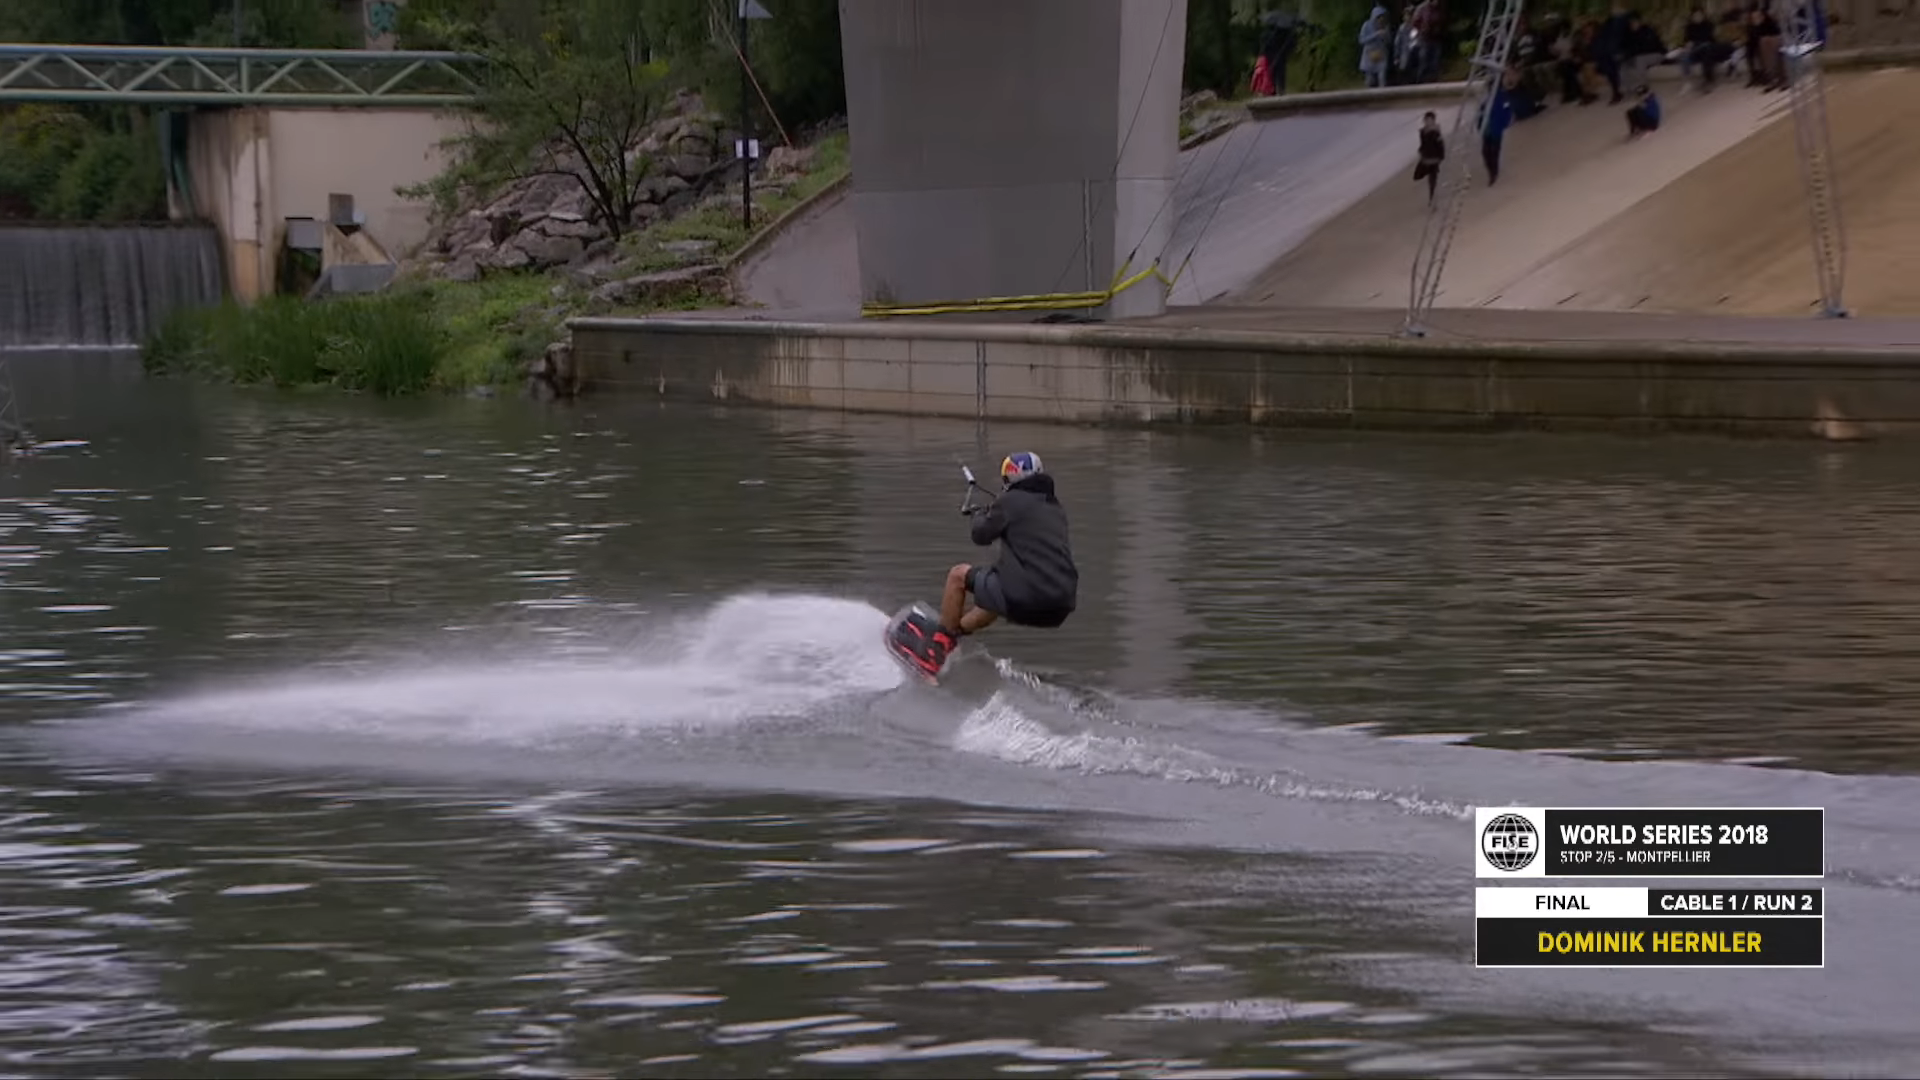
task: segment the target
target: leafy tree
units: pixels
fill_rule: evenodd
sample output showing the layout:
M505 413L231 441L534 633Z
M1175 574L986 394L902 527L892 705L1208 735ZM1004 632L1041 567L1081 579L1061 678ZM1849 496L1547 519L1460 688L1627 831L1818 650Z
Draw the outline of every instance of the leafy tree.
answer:
M41 211L43 217L72 221L123 221L164 220L167 212L164 175L159 142L145 118L134 121L128 131L95 132L63 168Z
M239 45L254 48L363 48L364 35L336 0L242 0ZM235 44L231 0L168 0L179 6L198 4L211 9L184 38L183 44L210 47L229 47Z
M1250 73L1257 44L1257 31L1252 30L1248 20L1236 17L1234 0L1188 0L1183 85L1192 90L1209 89L1224 97L1235 95L1245 81L1242 73Z
M48 43L229 46L233 44L233 0L0 0L0 39ZM355 45L355 31L340 0L241 0L243 45L252 47L321 48Z
M755 21L750 29L749 56L755 78L771 103L774 115L789 129L817 123L846 113L846 96L838 0L762 0L773 19ZM732 50L736 27L729 23L727 58L737 95L738 57ZM763 106L756 92L753 103L756 110Z
M773 119L789 131L844 114L845 92L837 0L759 0L773 18L752 22L748 52L756 85L747 95L757 131L771 131ZM627 0L646 54L670 62L679 82L700 91L707 103L727 116L739 115L741 101L737 0ZM460 4L463 0L424 0L428 5ZM515 0L480 0L497 5ZM408 47L425 47L408 37ZM408 12L423 0L412 0Z
M160 151L146 110L131 105L74 104L0 107L0 216L69 220L143 220L165 218L165 181ZM233 45L233 0L0 0L0 40L42 43L119 44L152 46ZM357 31L338 0L242 0L241 44L249 46L323 48L358 45Z
M67 163L74 159L94 133L84 117L74 110L48 105L28 105L0 116L0 201L7 208L2 216L29 218L51 216L51 196Z
M114 127L92 122L81 111L67 106L41 104L20 107L0 116L0 217L71 221L130 221L163 219L166 215L165 184L158 141L146 119L122 112Z
M404 23L401 30L483 58L477 72L482 88L474 107L482 123L456 141L465 161L455 180L465 186L538 175L570 176L582 186L592 207L617 239L626 230L652 167L651 156L632 152L658 117L668 88L666 63L648 56L642 7L627 0L496 0L487 4L422 4L416 22Z

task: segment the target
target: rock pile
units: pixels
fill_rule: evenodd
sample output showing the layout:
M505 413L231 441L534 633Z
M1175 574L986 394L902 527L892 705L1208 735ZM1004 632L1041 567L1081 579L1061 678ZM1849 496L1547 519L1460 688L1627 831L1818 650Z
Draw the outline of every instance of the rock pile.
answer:
M529 395L540 399L569 398L576 396L581 388L579 375L573 363L572 345L565 342L554 342L549 345L542 355L528 364L527 391Z
M1201 91L1182 98L1180 105L1179 118L1181 130L1180 148L1186 149L1217 137L1249 117L1244 105L1222 102L1213 91Z
M407 276L471 282L498 272L555 271L566 280L552 285L553 306L532 304L520 314L531 321L554 325L571 312L603 313L617 308L674 306L703 297L731 303L732 282L714 239L667 240L658 231L637 238L633 235L686 213L712 207L737 215L741 197L738 159L732 155L737 134L709 111L696 93L682 92L663 110L661 119L628 151L630 165L646 160L647 174L619 240L575 175L543 174L517 180L435 222L422 246L402 267ZM550 399L573 397L583 389L568 342L555 340L540 356L526 358L526 389L531 395ZM766 210L757 200L784 191L814 165L815 148L776 147L755 165L753 183L757 212Z
M479 205L461 208L435 224L409 270L457 281L475 281L489 272L564 267L606 277L618 272L613 230L573 175L544 174L513 181ZM678 94L644 138L629 150L629 163L650 162L650 172L641 184L640 197L623 232L638 229L693 208L724 188L738 166L731 153L733 136L692 92Z

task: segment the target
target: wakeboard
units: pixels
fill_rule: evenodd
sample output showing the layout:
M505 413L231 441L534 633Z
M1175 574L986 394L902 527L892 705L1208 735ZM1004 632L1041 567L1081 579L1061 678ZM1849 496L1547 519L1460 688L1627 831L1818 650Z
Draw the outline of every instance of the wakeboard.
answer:
M944 650L934 639L940 629L939 614L923 604L916 602L902 609L890 620L883 635L883 642L889 655L907 671L928 684L937 686L953 654L953 650Z

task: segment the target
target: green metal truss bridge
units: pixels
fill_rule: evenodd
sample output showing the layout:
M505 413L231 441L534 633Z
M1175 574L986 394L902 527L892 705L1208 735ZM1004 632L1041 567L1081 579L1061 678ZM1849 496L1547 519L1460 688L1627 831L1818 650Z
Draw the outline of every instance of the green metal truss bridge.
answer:
M449 107L471 102L479 88L470 73L483 61L460 53L357 50L287 50L24 44L0 44L0 104L31 102L100 102L184 106L357 106L378 108Z

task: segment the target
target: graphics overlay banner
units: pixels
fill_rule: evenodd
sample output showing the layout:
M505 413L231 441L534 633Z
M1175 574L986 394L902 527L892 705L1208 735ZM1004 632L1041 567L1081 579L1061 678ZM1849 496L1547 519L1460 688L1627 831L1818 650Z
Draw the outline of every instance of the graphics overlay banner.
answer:
M1669 968L1824 968L1824 890L1820 887L1787 889L1672 889L1637 887L1481 887L1476 889L1476 967Z
M1818 878L1824 876L1824 811L1820 808L1520 808L1482 807L1475 809L1475 875L1484 878L1605 877L1708 878L1743 877L1775 879Z

